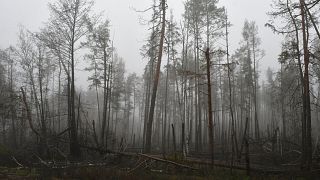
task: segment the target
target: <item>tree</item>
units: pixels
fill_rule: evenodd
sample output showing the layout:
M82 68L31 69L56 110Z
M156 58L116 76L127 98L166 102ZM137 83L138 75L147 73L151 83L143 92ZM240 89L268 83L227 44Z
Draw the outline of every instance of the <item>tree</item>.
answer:
M81 0L58 0L57 2L49 4L51 15L50 27L54 28L56 30L57 36L66 39L66 43L69 50L68 52L70 60L68 63L68 68L69 66L71 70L70 77L71 75L70 88L68 91L70 91L69 108L69 118L71 132L70 143L70 155L78 159L81 155L78 139L76 121L75 96L75 53L80 47L78 42L88 31L86 27L86 23L89 18L89 14L93 5L93 1Z
M89 70L93 70L94 74L92 79L95 87L97 95L98 111L99 123L100 121L100 113L98 93L98 87L103 81L103 108L102 127L101 134L100 139L101 137L101 143L102 147L105 143L105 130L107 122L107 105L109 100L108 93L110 77L110 62L108 62L112 49L110 47L110 42L109 21L107 20L101 23L89 22L88 25L89 33L87 37L87 41L86 46L90 48L91 54L87 56L91 61L93 65ZM103 71L102 77L100 74L100 71Z
M135 86L137 75L134 73L132 73L127 76L124 87L124 112L124 118L125 128L123 129L129 129L130 122L130 118L131 110L134 109L134 102L132 102L132 95L134 95ZM134 121L134 117L135 115L133 111L132 127L131 134L130 131L123 132L125 133L125 137L128 137L129 140L131 135L132 137L133 135Z
M280 1L275 4L278 9L268 14L273 18L284 18L287 23L284 27L275 27L275 25L271 23L265 25L271 27L274 32L287 35L294 34L295 37L294 46L296 50L296 56L298 63L299 78L301 83L300 90L301 88L302 110L301 126L302 128L301 142L302 150L302 156L301 167L309 170L311 166L312 160L312 148L311 125L311 118L310 85L309 70L310 56L309 46L310 36L310 30L309 26L310 22L314 25L314 20L310 13L311 9L315 7L320 2L316 1L307 3L303 0L299 0L299 2L295 2L287 0L285 1ZM303 54L304 68L303 68L301 58ZM318 30L316 26L314 26L314 30L316 31L318 36ZM300 48L302 44L303 53L301 53Z
M18 144L17 143L17 130L16 126L17 122L16 113L17 104L15 90L14 92L15 82L14 80L16 72L14 58L14 49L15 48L11 47L4 50L0 50L0 106L1 110L0 111L2 130L2 141L3 145L8 145L13 148L17 148ZM9 119L9 114L11 121L11 126L7 128L7 119ZM7 135L7 131L12 132Z
M201 105L206 103L202 93L204 86L200 85L204 83L200 75L202 72L201 68L203 63L200 59L200 51L204 51L203 58L205 59L206 48L209 48L210 53L216 49L218 49L215 43L219 37L223 34L224 20L224 7L218 7L218 0L208 0L202 1L196 0L192 0L186 2L185 9L185 16L190 24L190 30L193 37L193 52L195 63L194 69L193 71L196 75L194 79L195 89L195 109L196 107L195 116L196 120L195 124L196 128L196 150L201 151L203 142L202 133L202 125L203 113L201 111L204 107ZM207 114L211 113L207 108ZM208 132L210 133L210 126L209 124ZM211 137L208 133L209 141ZM212 88L213 92L215 91L215 88ZM214 98L214 95L211 97ZM204 34L204 36L201 35Z
M252 68L250 63L249 67L250 71L252 71L252 80L253 81L252 85L252 89L254 108L254 128L255 138L259 140L260 134L259 130L258 109L257 94L258 84L257 61L263 57L264 56L264 52L259 47L260 43L261 45L261 40L258 36L258 28L255 22L254 21L250 22L246 20L244 24L243 30L243 34L244 46L246 46L248 52L251 52L247 55L254 61L252 62L253 66Z
M20 30L18 45L16 51L15 49L16 56L19 61L23 71L21 72L25 74L26 79L25 83L27 87L30 87L31 91L32 98L34 102L34 106L36 111L36 116L40 126L39 132L34 131L37 136L39 136L40 142L39 154L44 156L47 148L46 146L48 137L48 108L48 99L47 99L49 91L48 87L50 76L53 70L52 64L49 59L48 52L46 46L38 39L36 34L32 34L23 29Z
M123 58L119 57L119 55L115 53L113 62L112 75L113 73L112 80L112 91L111 100L112 104L110 104L112 107L116 115L115 119L113 119L114 123L113 124L114 128L113 132L115 137L117 137L117 128L119 121L118 115L120 111L121 107L121 98L125 91L125 84L124 86L125 80L125 64Z
M152 126L154 115L155 104L157 92L158 83L159 83L160 74L160 70L162 57L165 32L166 18L166 2L165 0L161 0L161 4L160 2L161 8L161 26L160 39L158 52L157 61L156 71L154 81L152 93L151 102L148 118L149 119L147 123L146 134L146 140L144 152L149 153L151 152L151 140L152 130Z
M310 89L309 74L309 70L310 56L308 46L308 32L309 34L306 23L305 3L304 0L300 0L301 23L303 40L303 50L304 56L303 54L304 60L304 82L303 80L304 91L303 104L305 108L304 109L304 113L305 119L303 123L305 126L302 132L306 134L302 135L305 136L305 149L304 158L306 162L306 169L309 170L311 169L312 159L312 145L311 140L312 142L311 131L311 116L310 95Z

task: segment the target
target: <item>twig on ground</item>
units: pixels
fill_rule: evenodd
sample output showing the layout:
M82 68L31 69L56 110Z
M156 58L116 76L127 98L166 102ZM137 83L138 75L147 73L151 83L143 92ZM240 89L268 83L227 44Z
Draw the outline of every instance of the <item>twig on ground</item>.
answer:
M46 167L50 167L48 163L43 160L38 156L34 154L38 159L39 160L41 164L45 165Z
M20 167L24 167L21 163L20 164L14 156L13 156L11 157L14 162Z
M144 154L138 154L138 155L148 158L158 161L166 163L172 164L179 167L190 169L194 170L198 170L198 169L193 167L182 164L177 163L173 161L161 159L161 158L154 157Z
M141 164L142 165L148 161L149 160L144 160L140 163L134 168L127 173L129 174L133 172L139 168L140 166L141 168Z

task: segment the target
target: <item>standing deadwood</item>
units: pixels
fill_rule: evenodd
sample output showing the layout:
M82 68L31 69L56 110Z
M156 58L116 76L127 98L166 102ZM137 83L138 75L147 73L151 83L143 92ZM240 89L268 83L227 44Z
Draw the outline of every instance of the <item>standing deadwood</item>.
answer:
M168 95L169 77L169 70L170 52L170 35L168 38L168 42L167 46L168 50L167 55L166 75L165 84L165 92L164 109L164 117L163 128L162 145L162 149L164 156L166 152L165 143L166 145L166 130L168 115L167 111L168 107ZM169 28L168 30L170 33L172 24L170 23L169 22ZM170 132L170 129L169 130Z
M243 138L243 142L245 146L245 155L246 167L246 171L248 177L250 174L250 164L249 149L249 129L250 131L249 124L249 118L246 118L245 127L244 137Z
M29 123L29 125L32 131L38 136L40 136L40 135L36 129L34 127L32 123L32 117L31 112L28 105L26 97L26 94L23 88L21 86L22 97L23 103L24 103L27 114L27 118Z
M152 77L154 77L154 65L156 57L155 56L155 49L157 38L155 38L157 33L156 30L156 24L157 24L154 20L158 19L157 18L156 4L156 0L153 0L153 8L152 6L153 13L152 17L153 21L152 22L152 30L151 35L149 40L150 42L148 43L152 46L151 47L148 51L150 51L149 55L150 59L146 67L145 76L146 74L145 85L145 94L144 113L144 117L143 136L143 149L145 149L146 141L146 136L147 126L149 118L150 100L151 97Z
M10 56L10 52L8 55L8 59L10 62L10 79L9 85L10 91L10 97L11 101L10 106L11 122L12 128L12 137L13 143L12 141L13 148L16 148L17 146L16 128L15 122L16 120L16 112L14 96L13 81L13 61Z
M231 126L232 146L232 165L230 166L233 166L233 162L234 154L237 154L238 152L238 146L236 133L234 116L233 111L233 104L231 81L231 69L230 64L231 66L229 59L229 44L228 33L229 35L228 28L228 18L226 14L226 43L227 53L226 51L227 58L228 72L227 70L228 77L229 95L229 106L231 118Z
M172 131L173 145L174 152L175 158L176 160L176 139L174 125L172 124L171 123Z
M305 125L305 131L304 129L305 135L305 151L306 169L310 171L312 160L312 155L311 134L311 112L310 101L309 74L309 55L308 44L306 24L306 17L305 11L304 0L300 0L301 22L302 28L303 42L304 62L304 97L303 99L305 107L305 117L304 121Z
M209 127L209 142L211 157L211 162L213 167L214 163L214 149L213 130L213 126L212 103L211 85L211 81L210 64L210 55L209 48L208 46L205 52L205 54L207 65L207 75L208 97L208 108L209 124L208 129Z
M154 74L153 71L154 68L153 67L154 62L152 58L151 59L149 63L151 64L146 66L150 66L150 67L145 69L150 72L144 72L146 73L148 77L146 77L145 84L145 95L144 112L144 118L143 135L143 149L145 149L146 139L146 135L148 120L148 112L150 105L150 100L151 78L153 75ZM151 48L151 51L153 51L153 48Z
M185 123L182 123L182 129L181 144L181 150L184 157L186 156L185 151Z
M243 137L240 150L238 155L238 159L240 162L242 154L243 146L246 146L246 139L248 138L249 134L249 120L250 119L246 118L244 130Z
M135 137L134 128L135 130L135 118L136 102L136 87L135 83L137 82L136 79L136 78L135 76L133 87L133 109L132 122L132 126L131 137L133 138L132 141L132 147L134 147Z
M289 0L287 0L286 3L287 9L293 24L294 25L296 42L295 44L296 54L298 62L299 71L300 79L302 85L301 89L301 93L303 101L303 109L301 121L302 121L302 135L301 139L302 151L302 167L305 162L305 146L306 148L305 141L305 117L306 111L305 107L305 102L304 97L305 99L304 82L303 71L302 69L301 54L299 46L300 42L299 33L299 29L298 24L293 14L290 6L289 5Z
M249 147L248 136L246 136L244 140L245 144L245 147L246 151L245 155L246 159L245 157L246 161L246 170L247 176L250 176L250 164L249 151Z
M93 133L93 137L97 147L98 149L100 145L99 144L97 134L95 128L95 122L93 119L92 123Z
M112 91L113 87L112 85L113 73L113 65L114 51L113 40L111 44L112 44L111 60L110 64L108 77L109 89L108 93L109 101L108 110L107 127L106 145L106 149L108 149L108 145L107 143L110 127L111 110Z
M132 147L135 148L135 134L133 134Z
M103 101L104 101L103 110L103 118L102 123L101 142L102 146L105 142L105 146L107 150L108 145L107 140L108 140L109 128L109 119L107 120L108 101L110 101L109 92L110 91L111 91L109 86L110 84L111 66L111 64L108 65L108 74L107 76L107 71L106 54L104 50L104 79L104 88L103 92L104 96ZM107 130L105 134L105 132L106 126L107 124ZM105 141L104 139L105 137Z
M78 132L80 129L80 134L81 132L81 117L80 113L81 103L81 92L80 92L78 97L77 110L77 115L76 128Z
M152 94L151 103L149 114L149 119L147 124L146 135L146 140L144 152L149 153L151 152L151 143L152 129L152 125L154 116L155 104L157 92L158 84L159 84L160 72L161 65L162 55L164 40L165 31L166 17L165 18L166 12L166 1L164 0L161 1L162 17L162 21L161 34L159 48L157 63L156 71L153 88Z
M254 109L255 129L255 137L258 141L260 138L260 133L258 116L258 112L257 95L257 79L256 70L257 72L256 64L257 62L255 49L256 43L256 38L254 33L253 32L252 42L253 40L252 44L253 52L252 50L253 56L253 90L254 108ZM253 26L254 29L255 25L255 23Z
M287 128L286 118L285 97L286 91L284 87L284 81L285 83L284 76L284 62L279 62L281 63L280 72L280 92L281 96L280 99L281 109L282 125L282 138L285 142L287 138Z
M108 73L108 81L107 78L107 68L109 72L110 71L110 67L107 67L106 51L104 48L103 53L103 115L102 122L101 139L101 145L104 146L105 130L107 122L107 106L108 102L107 97L109 83L109 79L110 73ZM107 144L106 142L106 146L107 148ZM107 143L107 138L106 141Z

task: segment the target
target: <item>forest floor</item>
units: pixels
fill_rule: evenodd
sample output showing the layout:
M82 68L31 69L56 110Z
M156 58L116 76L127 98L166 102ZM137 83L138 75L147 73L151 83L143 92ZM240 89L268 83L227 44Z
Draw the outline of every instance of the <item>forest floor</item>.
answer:
M143 179L162 180L198 180L215 179L219 180L232 179L268 179L320 179L320 175L319 171L315 171L306 174L298 170L288 171L271 171L267 168L266 171L258 171L254 170L250 171L250 176L247 175L245 170L236 166L232 169L229 167L224 167L218 163L213 167L205 161L197 163L197 158L192 158L192 161L187 159L182 159L179 157L168 157L162 160L161 156L153 155L137 155L133 156L119 155L110 155L101 160L81 162L49 162L40 161L37 163L30 166L10 167L0 167L0 179L92 179L139 180Z
M257 174L253 173L250 177L246 175L244 171L235 170L231 173L230 169L221 168L217 168L209 171L208 169L200 171L195 172L185 171L175 169L169 173L164 171L160 169L141 169L131 172L129 171L133 169L116 166L112 167L99 166L101 167L88 167L66 168L57 169L43 168L12 168L0 167L0 179L98 179L131 180L151 179L156 180L204 180L215 179L219 180L234 179L267 179L265 180L274 179L308 179L303 177L296 177L282 174L278 175ZM315 175L312 179L317 179Z

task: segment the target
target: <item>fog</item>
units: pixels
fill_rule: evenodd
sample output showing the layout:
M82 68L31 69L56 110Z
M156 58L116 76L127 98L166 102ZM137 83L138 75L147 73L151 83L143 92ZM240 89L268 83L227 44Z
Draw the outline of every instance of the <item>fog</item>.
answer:
M292 179L299 178L314 179L320 176L320 65L319 0L123 0L3 0L0 5L0 179L41 179L45 178L60 179L212 179L226 179Z
M111 22L111 32L114 45L119 53L124 59L127 65L128 72L134 72L142 74L146 61L140 55L140 49L145 42L149 27L140 19L148 21L150 12L143 13L137 12L147 9L152 5L152 1L148 0L111 0L107 1L103 0L95 0L95 13L103 12L104 17L108 18ZM225 6L228 12L230 21L233 26L230 29L230 48L231 52L236 49L240 41L243 24L246 19L250 21L256 21L259 28L259 35L262 41L262 46L267 55L260 61L260 71L264 74L267 68L270 67L275 70L279 68L277 61L280 50L281 42L281 37L275 34L268 28L263 25L268 22L267 12L271 11L271 0L220 0L219 4ZM49 18L48 3L54 0L6 0L1 3L0 10L0 20L1 24L0 29L0 47L3 48L15 44L17 40L17 35L20 24L31 31L38 31ZM168 0L168 8L174 13L174 18L177 22L181 22L181 15L184 13L183 0ZM82 76L83 72L78 75ZM81 83L86 85L86 82Z

